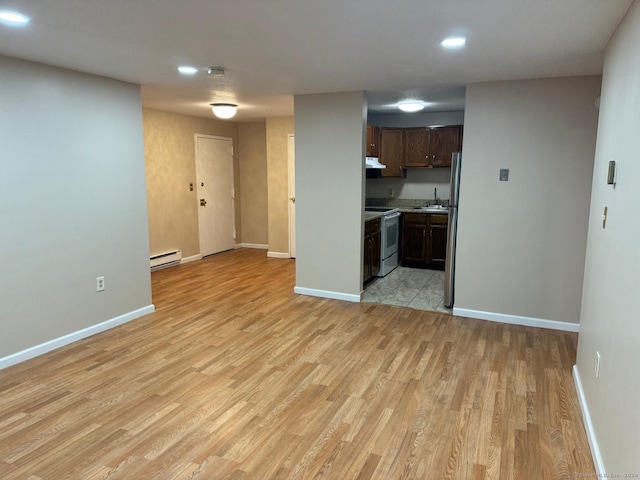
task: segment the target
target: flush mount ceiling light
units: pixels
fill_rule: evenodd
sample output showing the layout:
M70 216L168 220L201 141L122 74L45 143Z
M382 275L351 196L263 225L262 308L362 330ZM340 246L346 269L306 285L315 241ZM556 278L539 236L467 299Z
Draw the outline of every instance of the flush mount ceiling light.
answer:
M219 118L226 119L232 118L236 114L237 110L237 105L228 103L211 103L213 114Z
M190 66L180 66L179 65L178 70L181 74L189 75L193 75L197 73L198 69L194 67Z
M26 16L18 12L8 11L0 11L0 21L6 23L17 25L24 25L29 22L29 18Z
M459 48L463 47L466 43L466 39L462 37L450 37L445 39L440 43L442 47L452 49Z
M422 103L416 102L403 102L398 105L399 109L405 112L416 112L424 109L424 105Z

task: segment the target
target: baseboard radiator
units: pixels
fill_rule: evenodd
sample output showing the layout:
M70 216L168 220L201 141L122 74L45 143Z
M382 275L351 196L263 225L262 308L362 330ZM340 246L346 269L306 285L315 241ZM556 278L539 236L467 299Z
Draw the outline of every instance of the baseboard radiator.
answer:
M154 255L150 257L150 263L151 271L157 270L180 264L182 258L182 254L181 250L174 250Z

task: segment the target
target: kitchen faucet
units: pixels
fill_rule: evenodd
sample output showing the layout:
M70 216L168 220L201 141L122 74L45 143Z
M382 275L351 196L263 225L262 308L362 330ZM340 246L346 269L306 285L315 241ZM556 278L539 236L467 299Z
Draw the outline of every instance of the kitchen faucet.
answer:
M434 203L436 206L439 202L438 203L437 192L437 187L435 187L434 190Z

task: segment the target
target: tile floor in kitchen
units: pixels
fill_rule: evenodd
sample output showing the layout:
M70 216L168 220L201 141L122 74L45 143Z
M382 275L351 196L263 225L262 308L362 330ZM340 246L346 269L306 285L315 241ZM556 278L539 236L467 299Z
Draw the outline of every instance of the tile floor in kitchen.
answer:
M421 310L428 310L446 313L451 313L451 309L444 308L444 271L410 268L400 266L386 276L374 279L367 285L364 291L362 301L365 302L408 307Z

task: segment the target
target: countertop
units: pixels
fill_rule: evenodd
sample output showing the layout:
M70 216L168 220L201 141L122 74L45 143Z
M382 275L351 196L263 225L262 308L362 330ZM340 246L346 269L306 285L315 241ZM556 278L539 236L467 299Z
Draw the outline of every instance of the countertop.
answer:
M384 214L381 212L369 212L365 211L364 214L364 221L366 222L374 220L378 218L381 218Z
M402 213L416 213L435 214L448 215L448 208L442 209L417 209L413 207L407 207L405 208L399 207L399 211ZM381 212L372 212L364 211L364 221L365 223L382 217L385 214Z
M437 208L430 208L426 207L423 209L419 209L412 207L405 208L399 208L401 213L416 213L437 214L448 215L448 208L441 209Z

